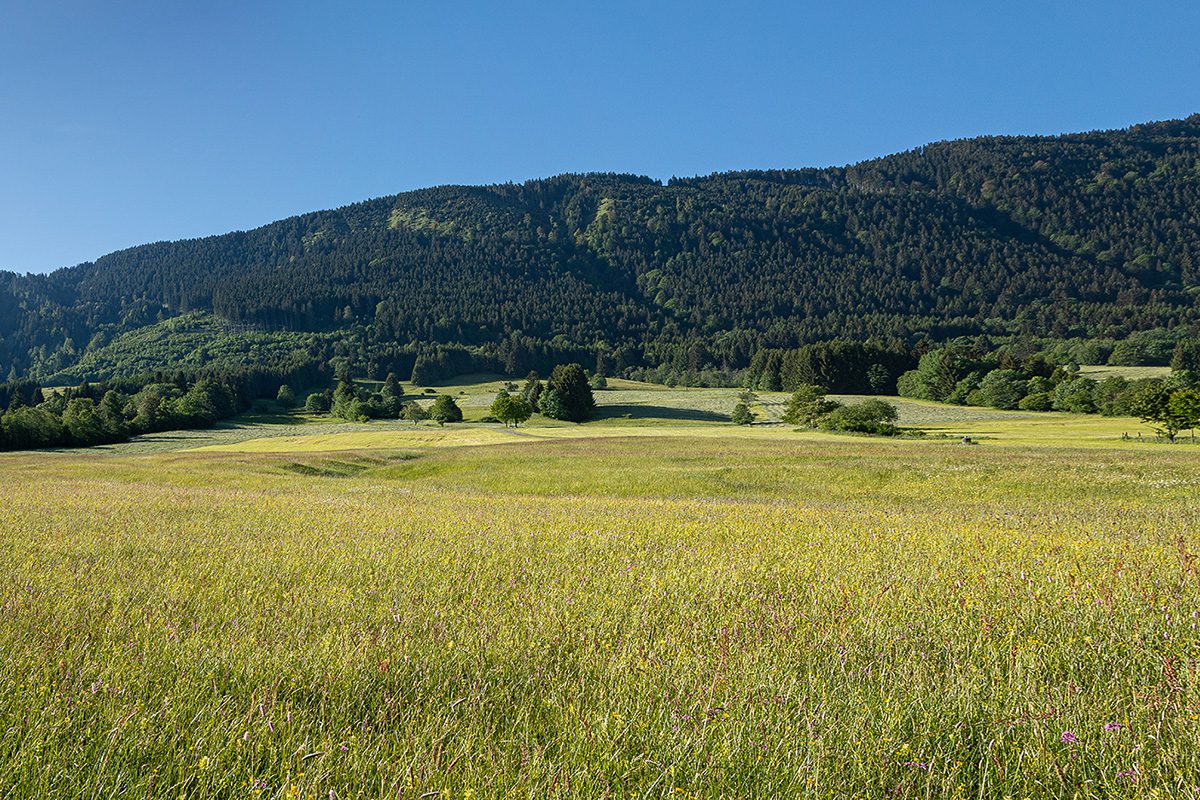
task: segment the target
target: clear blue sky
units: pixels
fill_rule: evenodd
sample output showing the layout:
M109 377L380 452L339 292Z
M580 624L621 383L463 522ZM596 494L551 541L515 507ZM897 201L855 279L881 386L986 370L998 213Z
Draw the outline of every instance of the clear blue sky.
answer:
M1053 134L1128 125L1200 112L1200 5L1193 0L956 2L876 0L761 2L471 2L221 0L187 3L121 0L0 0L0 271L44 272L145 242L195 237L254 227L288 216L432 185L513 182L565 172L620 171L666 178L735 169L842 165L940 140L988 134Z

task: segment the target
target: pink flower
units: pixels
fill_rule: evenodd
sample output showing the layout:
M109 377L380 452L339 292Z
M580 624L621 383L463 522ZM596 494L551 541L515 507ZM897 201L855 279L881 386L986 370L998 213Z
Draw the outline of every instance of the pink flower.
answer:
M1116 722L1111 722L1104 725L1104 730L1108 731L1121 729L1125 727L1122 723Z
M1061 736L1061 742L1069 744L1073 744L1078 742L1078 737L1072 732L1063 732Z
M918 768L924 770L928 770L928 764L926 764L921 762L911 761L910 762L906 762L902 765L907 767L910 766Z

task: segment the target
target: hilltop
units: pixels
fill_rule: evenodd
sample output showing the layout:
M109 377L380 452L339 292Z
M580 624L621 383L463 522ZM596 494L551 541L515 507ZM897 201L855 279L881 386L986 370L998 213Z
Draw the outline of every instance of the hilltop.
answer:
M160 369L312 361L378 379L390 372L426 380L482 369L519 374L572 359L617 376L652 367L687 372L744 369L757 351L836 339L874 340L897 350L963 336L1124 339L1133 334L1196 336L1200 317L1200 114L1186 119L1055 137L991 137L941 142L847 167L726 173L661 183L644 177L612 174L563 175L517 185L436 187L281 220L251 231L134 247L43 276L0 273L0 374L60 383L109 378L144 366L114 355L143 338L160 341L163 324L191 330L186 349L165 347Z

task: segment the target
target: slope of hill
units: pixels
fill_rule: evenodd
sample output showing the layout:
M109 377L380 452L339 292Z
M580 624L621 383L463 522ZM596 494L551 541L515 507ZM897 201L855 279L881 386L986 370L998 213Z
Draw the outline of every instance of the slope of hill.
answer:
M1200 114L1182 120L1058 137L991 137L940 143L844 168L731 173L659 183L646 178L607 174L567 175L515 185L433 188L282 220L252 231L136 247L44 276L0 273L0 375L71 379L107 377L87 356L127 333L191 311L210 312L234 331L286 332L292 349L298 333L311 332L310 355L368 374L411 368L421 359L447 361L446 346L469 350L474 364L519 373L567 358L597 360L613 373L636 366L743 367L761 347L788 347L840 337L905 342L976 334L1122 338L1133 331L1183 327L1195 336L1200 310Z

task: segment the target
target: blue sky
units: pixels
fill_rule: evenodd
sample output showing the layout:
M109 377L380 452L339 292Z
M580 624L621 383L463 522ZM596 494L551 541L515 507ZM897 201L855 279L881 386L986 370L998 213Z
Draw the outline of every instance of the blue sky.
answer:
M842 165L941 140L989 134L1057 134L1180 117L1200 111L1200 4L1171 0L1133 2L850 0L839 2L526 2L409 3L369 0L170 3L124 0L3 0L0 14L0 271L44 272L145 242L195 237L253 228L276 219L432 185L514 182L566 172L619 171L665 178L736 169Z

